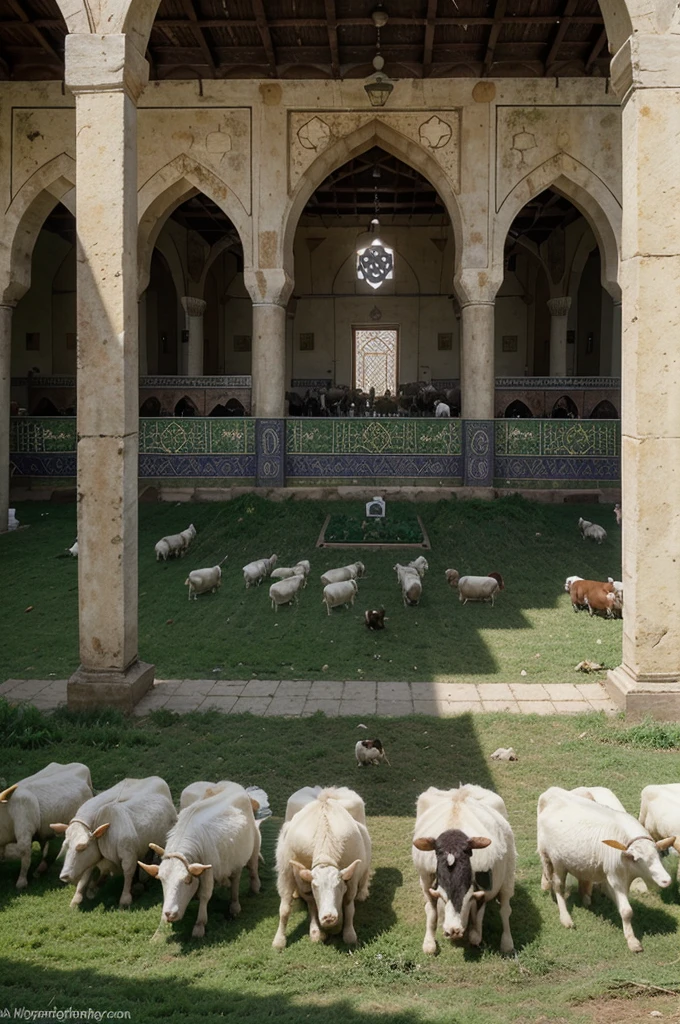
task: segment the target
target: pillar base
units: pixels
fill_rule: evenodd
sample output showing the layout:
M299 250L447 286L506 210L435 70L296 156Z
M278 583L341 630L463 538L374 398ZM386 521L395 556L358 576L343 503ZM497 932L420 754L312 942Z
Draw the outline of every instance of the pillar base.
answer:
M605 686L610 697L626 714L632 723L648 717L663 721L680 721L680 683L678 675L655 675L651 680L635 677L622 665L606 674Z
M124 671L98 671L86 669L81 665L69 679L67 687L67 702L69 710L82 710L103 707L114 707L126 713L131 712L137 703L153 685L155 674L155 666L141 661L137 661Z

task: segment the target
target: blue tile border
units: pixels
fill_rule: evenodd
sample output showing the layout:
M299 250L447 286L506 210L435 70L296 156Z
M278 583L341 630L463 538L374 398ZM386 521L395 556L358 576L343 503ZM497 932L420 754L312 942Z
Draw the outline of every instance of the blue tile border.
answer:
M255 434L256 458L256 478L258 486L275 487L284 487L286 474L286 419L257 419Z
M464 461L464 480L466 486L479 487L493 487L494 465L495 421L491 420L480 421L472 420L465 420L464 425L463 443Z

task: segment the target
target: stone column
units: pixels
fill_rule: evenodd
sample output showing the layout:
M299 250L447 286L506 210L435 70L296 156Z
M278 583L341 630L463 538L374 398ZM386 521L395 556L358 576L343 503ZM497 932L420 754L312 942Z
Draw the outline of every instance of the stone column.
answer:
M612 314L610 375L613 377L620 377L621 373L622 333L622 305L621 301L613 301Z
M180 299L186 314L186 323L189 335L187 367L186 372L188 376L203 376L204 336L203 318L206 307L206 301L193 297L185 296Z
M1 304L0 309L0 534L8 531L8 517L10 476L9 461L10 425L10 403L12 324L13 304Z
M548 300L547 305L551 315L550 338L550 377L567 377L567 320L572 301L571 297L559 297Z
M495 377L494 366L495 306L494 300L493 301L461 302L461 417L467 419L493 420L495 415Z
M282 418L285 412L286 307L294 282L282 269L269 270L246 270L244 275L245 283L253 302L252 351L252 415L267 418Z
M66 36L66 83L76 97L77 224L78 434L78 501L80 666L68 683L68 704L75 709L109 704L129 711L153 682L154 667L138 660L138 580L137 557L138 430L137 217L137 132L136 101L147 79L148 65L127 36L116 34L100 36L75 34Z
M623 208L621 267L623 338L622 369L622 474L624 615L622 665L609 675L608 688L612 696L635 717L648 714L667 719L680 719L680 617L677 610L680 587L680 361L680 331L680 175L680 37L637 34L629 38L612 61L612 84L622 100Z

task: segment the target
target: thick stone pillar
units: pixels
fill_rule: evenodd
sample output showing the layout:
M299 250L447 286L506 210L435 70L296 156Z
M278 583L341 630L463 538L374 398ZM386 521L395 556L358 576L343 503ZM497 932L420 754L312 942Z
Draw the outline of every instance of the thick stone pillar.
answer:
M622 337L622 305L621 301L614 301L612 308L611 347L610 370L610 376L615 377L620 377L621 373Z
M8 517L10 476L9 461L10 425L10 398L12 323L13 305L4 304L0 306L0 534L8 531Z
M286 308L294 282L282 269L272 270L245 270L245 283L253 302L252 353L252 415L267 418L282 418L285 414Z
M188 352L186 372L188 376L202 376L204 363L204 325L203 318L206 307L206 301L193 297L185 296L180 299L186 314L186 323L189 337L188 346Z
M550 338L550 377L567 377L567 320L572 301L571 297L559 297L548 300L547 305L551 315Z
M129 710L153 682L154 667L138 660L137 502L138 486L138 387L139 365L137 309L137 132L136 101L146 81L148 66L127 36L67 35L66 40L66 83L76 97L77 224L78 434L78 501L80 666L68 683L68 705L77 708L110 704Z
M623 207L621 268L623 337L622 370L622 475L624 612L622 665L608 676L610 695L636 717L647 714L666 719L680 719L680 617L677 612L680 589L680 383L680 302L680 77L680 37L636 35L630 37L612 61L612 82L622 101Z
M494 418L495 410L494 336L495 328L495 301L475 302L461 303L461 392L462 418L489 420Z

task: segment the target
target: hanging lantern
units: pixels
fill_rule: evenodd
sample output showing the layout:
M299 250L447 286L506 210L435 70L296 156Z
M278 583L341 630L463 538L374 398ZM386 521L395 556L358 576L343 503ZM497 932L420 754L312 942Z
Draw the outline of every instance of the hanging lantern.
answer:
M374 289L379 288L384 281L393 279L394 261L394 250L383 243L378 236L377 231L380 222L375 217L371 224L371 231L375 236L368 245L357 250L357 278L367 283Z

